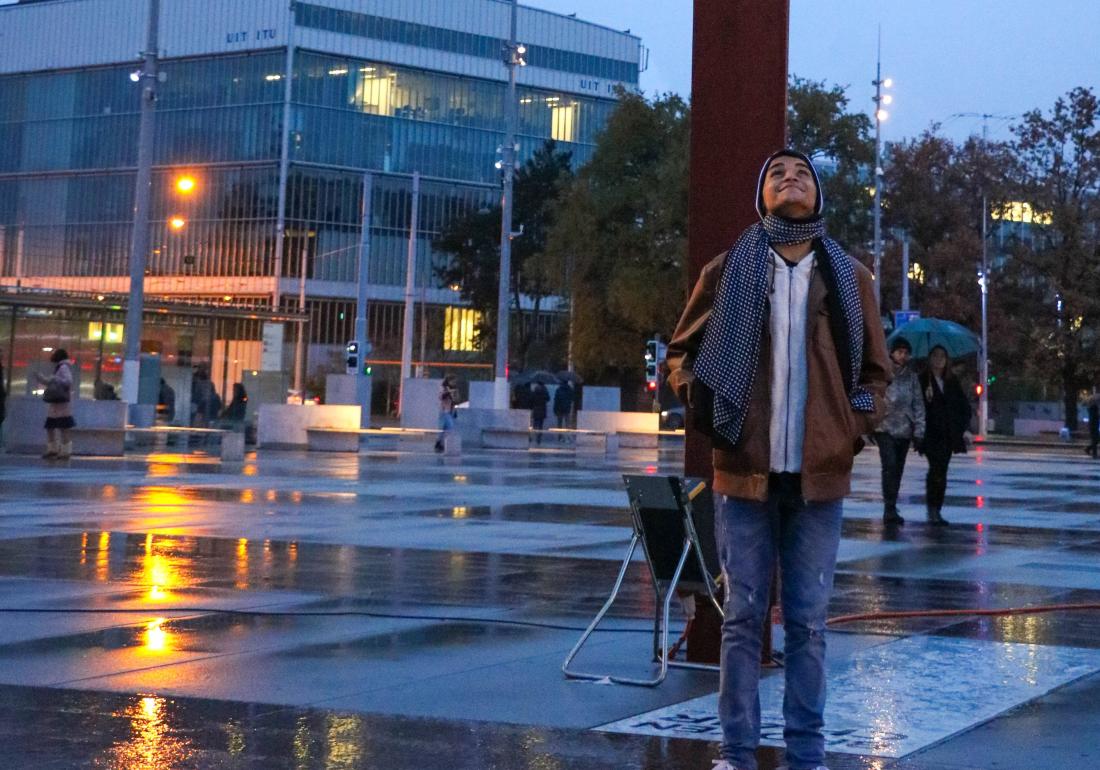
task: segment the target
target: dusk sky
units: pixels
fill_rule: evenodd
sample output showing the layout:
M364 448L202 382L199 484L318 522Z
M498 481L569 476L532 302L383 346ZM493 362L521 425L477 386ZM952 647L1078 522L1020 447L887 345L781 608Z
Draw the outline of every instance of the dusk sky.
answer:
M1011 117L1033 108L1049 109L1056 98L1077 85L1100 88L1100 2L1089 0L930 0L899 2L883 0L791 0L790 72L833 84L850 85L851 108L871 112L878 23L882 25L883 74L894 79L895 100L883 132L886 140L917 135L932 122L943 123L943 133L958 139L981 131L981 118L951 116L958 113L989 113ZM691 61L692 0L667 0L657 3L628 0L520 0L525 4L565 13L577 12L582 18L619 29L630 28L651 51L649 71L642 75L642 87L648 93L674 91L685 95L690 91ZM1007 120L989 120L989 138L1009 138Z

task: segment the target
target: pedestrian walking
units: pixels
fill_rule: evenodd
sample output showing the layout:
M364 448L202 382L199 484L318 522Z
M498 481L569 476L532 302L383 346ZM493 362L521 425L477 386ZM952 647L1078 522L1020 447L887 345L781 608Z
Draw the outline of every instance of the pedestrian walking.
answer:
M195 372L192 379L191 396L191 404L192 426L204 428L209 427L211 421L216 419L221 410L222 403L212 382L207 371L204 367L199 367Z
M1085 451L1093 458L1097 458L1098 454L1098 446L1100 446L1100 394L1095 393L1086 401L1090 442Z
M230 430L243 430L244 423L246 416L248 397L247 392L243 384L238 382L233 384L231 402L221 413L220 419L226 422Z
M158 411L166 424L171 424L175 417L176 392L163 377L160 380L158 396Z
M925 431L925 409L921 386L917 375L910 364L911 346L908 340L899 337L894 339L890 346L890 356L893 367L893 379L886 391L885 402L885 415L875 436L879 452L882 471L882 489L884 505L883 520L887 527L905 525L897 507L897 497L911 440L918 447L923 442Z
M435 444L435 451L440 453L444 452L447 433L454 429L456 410L458 399L457 383L454 375L449 374L442 379L439 401L439 413L438 422L441 433Z
M920 383L925 404L926 420L924 444L918 444L917 450L926 456L929 465L926 480L927 521L933 526L946 526L950 523L941 516L945 496L948 467L953 454L966 452L966 435L971 415L971 408L961 385L952 370L946 348L936 345L929 353L928 366L920 375Z
M574 399L574 392L572 387L568 381L564 381L558 386L554 394L553 405L553 411L556 418L557 426L560 429L567 428L573 405Z
M72 363L65 348L58 348L51 353L50 361L54 366L54 372L48 377L36 375L40 383L44 384L43 399L47 405L47 417L44 425L47 435L47 447L43 457L47 459L68 459L72 453L71 431L75 426L71 404L74 379L72 371Z
M531 384L530 403L532 428L537 431L543 431L545 420L547 416L547 405L550 400L550 396L548 390L544 384L536 381ZM542 437L540 432L535 434L536 443L541 444Z
M729 252L705 266L668 347L669 384L691 411L691 424L713 437L714 490L724 497L716 517L716 537L726 589L724 609L718 714L722 729L721 758L714 770L755 770L760 733L759 680L762 638L774 563L780 562L786 652L784 713L787 760L792 769L824 768L825 622L840 537L843 497L849 493L852 461L882 413L889 366L871 274L825 234L821 186L811 160L801 153L785 149L766 159L755 195L761 221L746 229Z

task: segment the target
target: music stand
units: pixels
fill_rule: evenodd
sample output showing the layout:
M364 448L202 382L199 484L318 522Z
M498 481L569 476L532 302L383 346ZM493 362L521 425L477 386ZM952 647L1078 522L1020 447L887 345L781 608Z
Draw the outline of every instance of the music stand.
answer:
M631 510L633 532L629 547L609 597L562 664L563 674L569 679L604 680L626 685L655 687L665 680L669 666L710 670L718 670L714 665L668 661L670 606L677 587L689 588L706 594L721 616L722 609L715 596L716 584L713 577L718 571L713 532L713 505L693 506L692 501L707 489L705 482L692 479L690 492L685 490L685 480L677 476L623 475ZM656 679L640 679L588 673L572 670L568 667L614 603L639 542L641 543L649 568L656 597L654 625L654 654L661 667ZM706 534L706 548L699 535L700 529ZM708 511L712 522L703 522Z

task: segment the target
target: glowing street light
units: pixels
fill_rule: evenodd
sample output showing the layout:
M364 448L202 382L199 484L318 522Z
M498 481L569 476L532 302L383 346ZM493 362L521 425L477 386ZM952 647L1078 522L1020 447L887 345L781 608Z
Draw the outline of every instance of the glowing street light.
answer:
M184 195L189 195L197 189L197 181L193 176L187 175L179 176L175 181L175 187L176 191Z
M874 235L873 247L874 261L874 294L877 303L881 300L880 291L881 282L879 278L881 274L882 248L881 225L881 193L883 180L881 127L890 115L883 105L893 102L892 95L882 93L884 88L889 88L894 84L891 78L881 78L881 28L879 34L878 54L876 66L876 76L872 83L875 88L875 94L872 99L875 105L875 148L873 213Z
M181 216L173 216L168 221L169 227L175 231L181 231L186 225L186 219Z

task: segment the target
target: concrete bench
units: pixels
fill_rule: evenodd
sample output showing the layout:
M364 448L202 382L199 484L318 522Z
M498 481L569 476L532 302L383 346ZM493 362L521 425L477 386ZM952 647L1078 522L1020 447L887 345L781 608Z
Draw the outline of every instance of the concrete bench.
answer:
M633 431L625 431L619 430L617 434L620 446L624 448L643 449L659 449L662 439L674 439L678 438L682 440L685 434L683 430Z
M73 455L82 456L109 456L120 457L124 455L126 432L125 428L99 427L86 427L76 426L71 432L73 447Z
M338 428L306 427L308 446L311 451L358 453L364 438L369 449L384 450L397 450L404 444L434 442L439 438L440 430L397 428ZM444 454L455 455L461 454L461 438L456 432L450 431L445 435Z
M619 447L619 442L617 434L603 431L578 429L551 428L543 431L530 431L534 435L542 435L544 439L549 438L551 442L563 443L574 448L579 453L602 453L609 456L617 454Z
M482 447L496 449L516 449L525 450L529 448L532 431L528 428L523 429L496 427L487 427L482 429Z
M182 436L188 439L192 437L215 438L219 441L220 458L224 461L239 462L244 460L244 433L220 429L180 426L160 426L144 427L128 426L124 432L132 438L145 437L152 437L155 449L162 450L167 447L169 436Z

